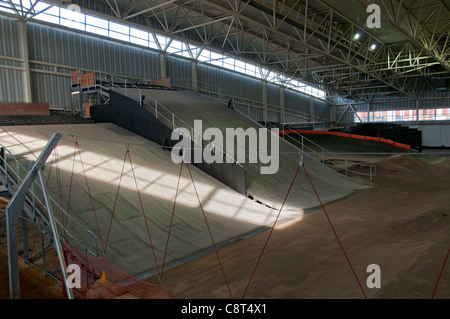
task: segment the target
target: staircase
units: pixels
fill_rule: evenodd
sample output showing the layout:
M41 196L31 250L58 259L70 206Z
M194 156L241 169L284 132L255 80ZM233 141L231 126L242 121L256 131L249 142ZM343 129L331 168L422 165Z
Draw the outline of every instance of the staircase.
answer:
M55 249L55 240L51 228L47 210L43 198L43 186L35 179L26 195L23 212L20 218L22 226L22 248L20 257L28 263L32 264L43 271L44 275L49 275L59 279L53 275L61 270L58 269L47 269L45 260L46 256L52 253L49 249L51 248ZM67 220L66 231L63 232L63 227L60 220L55 220L59 230L60 238L70 243L82 251L92 256L98 256L97 240L97 236L90 230L68 214L60 205L57 201L50 196L48 196L51 206L64 216ZM12 198L28 171L22 162L17 159L7 148L0 144L0 194L3 198L0 203L7 204L9 198ZM37 252L30 250L28 233L28 229L33 230L33 244L39 237L41 249ZM4 209L0 209L0 223L4 222L6 215L6 204ZM6 233L1 235L6 238ZM44 238L48 244L45 244Z

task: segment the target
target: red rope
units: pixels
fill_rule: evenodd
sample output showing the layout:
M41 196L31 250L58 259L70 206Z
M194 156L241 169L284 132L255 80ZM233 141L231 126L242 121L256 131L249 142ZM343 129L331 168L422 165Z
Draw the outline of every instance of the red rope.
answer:
M263 254L266 248L268 243L276 224L279 217L287 199L291 190L295 180L296 180L300 167L301 166L298 166L293 179L291 183L288 191L280 208L277 216L267 238L264 246L260 254L256 264L254 268L245 290L242 296L242 300L244 298L246 294L254 275L257 269Z
M111 229L114 216L115 212L120 189L122 179L125 165L128 153L128 150L127 150L124 157L123 164L120 176L117 190L114 204L111 217L108 231L106 239L105 244L103 251L105 254L107 246Z
M441 278L441 276L445 267L450 251L450 248L449 248L442 267L435 286L431 299L434 299L435 294L439 283Z
M169 240L171 232L176 204L179 188L181 177L183 166L183 161L180 166L180 168L178 180L175 197L173 207L170 224L169 225L168 235L166 245L163 261L161 273L160 277L161 279L162 280L166 257L168 248Z
M361 284L357 276L349 259L341 242L326 211L324 206L310 178L304 165L303 166L304 170L312 187L321 206L333 231L336 238L340 246L343 253L346 258L349 265L362 292L365 298L367 299L367 297Z
M131 157L129 150L127 150L127 152L132 171L139 199L140 204L144 219L151 246L158 274L159 277L160 275L159 269L156 257L155 250L153 245L152 240L147 222L147 220L144 209L143 204L140 193L135 174Z
M214 248L220 267L226 283L230 297L231 298L232 298L232 294L229 286L228 281L223 268L222 263L219 256L213 237L204 211L201 201L196 188L194 180L192 176L191 171L187 162L186 161L186 166L187 166L192 183L194 187L195 192L199 202L200 207L202 211L207 228ZM182 164L185 161L183 160Z
M104 247L102 238L101 233L99 227L98 221L95 210L91 193L85 170L83 161L81 155L80 149L79 148L78 141L76 141L75 145L75 149L78 149L78 152L82 168L86 184L90 200L90 201L94 216L100 240L103 250L104 251L105 250Z
M59 161L58 148L56 145L54 149L55 160L56 172L57 182L59 190L60 203L61 213L61 222L64 229L64 220L63 201L62 193L61 174L60 175Z
M73 182L74 172L75 163L76 153L76 148L74 151L72 168L70 182L69 191L68 196L66 213L67 213L65 225L63 221L64 230L65 232L68 222L68 220L70 208L71 195Z

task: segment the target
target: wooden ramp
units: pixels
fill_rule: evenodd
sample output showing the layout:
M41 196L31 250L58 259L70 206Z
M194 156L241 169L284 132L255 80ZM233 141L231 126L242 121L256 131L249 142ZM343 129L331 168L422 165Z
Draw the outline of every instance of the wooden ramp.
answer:
M152 106L157 101L159 113L164 114L164 108L169 110L178 118L183 120L187 125L194 127L194 120L202 120L203 130L212 127L221 129L225 137L226 128L241 128L245 130L249 128L261 128L258 124L232 109L228 108L227 104L189 91L146 89L127 89L127 94L130 98L145 95L145 102ZM248 158L249 146L247 141L244 148L235 149L235 155L243 151L247 154L245 163L240 163L246 168L247 182L247 192L256 199L272 207L279 208L282 204L300 160L300 154L298 149L282 139L279 139L279 169L276 174L266 175L261 174L260 168L267 165L259 161L255 163L249 163ZM360 184L346 179L338 175L305 156L304 162L321 199L325 203L331 202L347 196L355 190L367 187ZM311 186L306 176L299 176L292 190L292 195L287 199L286 206L283 210L295 213L318 206L317 197L311 191ZM265 132L269 145L267 150L271 151L269 133ZM116 91L124 94L126 90L117 88ZM183 125L180 121L174 120L177 126Z
M97 248L106 247L106 257L119 269L131 275L143 276L157 273L149 235L155 248L156 261L161 272L181 166L172 162L170 152L151 142L113 124L94 124L8 126L0 128L0 139L2 144L27 167L39 154L54 132L64 132L78 137L63 136L56 149L47 162L42 175L48 180L48 192L74 218L98 235ZM255 202L237 193L190 164L190 168L215 244L219 247L272 226L279 211ZM165 265L165 269L211 251L213 246L187 167L183 166ZM280 195L288 190L283 187L292 180L294 164L284 172L285 181L274 180L270 182L272 190ZM283 211L277 224L281 226L301 219L303 210ZM253 191L261 190L262 197L269 187L258 186L259 180L251 184ZM73 225L67 225L73 236L83 238L84 234L77 232ZM125 157L127 145L133 166ZM61 219L61 212L54 208L54 215ZM74 146L77 139L79 144L80 156ZM57 167L60 173L58 178Z

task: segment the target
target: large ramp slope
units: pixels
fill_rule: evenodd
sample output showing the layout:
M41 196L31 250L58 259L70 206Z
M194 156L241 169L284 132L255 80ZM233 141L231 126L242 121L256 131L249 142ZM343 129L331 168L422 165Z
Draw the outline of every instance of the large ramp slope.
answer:
M136 97L144 95L146 104L154 106L156 101L160 113L164 108L169 110L178 118L183 120L187 125L194 127L194 120L202 120L203 130L212 127L220 128L225 136L226 128L253 128L260 129L259 125L221 102L190 91L147 89L127 89L127 95ZM274 174L265 175L260 173L260 168L267 165L260 162L253 164L248 161L249 146L247 141L244 149L235 149L235 155L239 152L247 152L246 162L242 164L246 170L247 188L248 194L272 207L279 208L283 202L300 160L300 151L289 143L279 138L279 170ZM347 196L357 189L365 188L361 184L345 179L305 156L303 160L310 176L318 192L322 202L327 203ZM298 211L318 206L317 198L311 190L311 186L306 176L299 176L286 203L284 210ZM269 136L265 132L269 145L268 150L271 150ZM124 89L114 89L124 94ZM230 151L225 149L226 153Z
M98 235L97 244L101 255L102 246L106 248L106 256L118 268L132 275L156 273L156 264L150 244L149 232L155 249L156 259L160 271L163 263L181 165L173 163L169 152L141 137L110 123L99 124L24 126L9 126L0 128L0 142L27 167L39 154L54 132L65 132L78 137L63 136L56 149L57 157L54 152L47 162L43 174L46 180L49 175L48 192L73 217ZM255 202L229 188L190 164L190 168L215 244L220 246L272 226L278 211ZM186 166L183 166L165 265L165 269L210 251L212 243L196 193ZM284 214L279 221L280 225L301 218L300 214ZM134 174L128 158L124 161L128 143ZM85 235L77 232L75 228L70 228L74 237L81 238ZM54 207L54 215L60 219L61 211ZM80 155L74 145L77 139L79 144ZM89 192L92 196L95 212L94 216ZM59 174L61 179L61 192L57 179ZM136 185L140 192L142 203L141 207ZM72 188L70 180L74 171ZM61 174L55 173L58 166ZM71 197L69 206L69 192Z

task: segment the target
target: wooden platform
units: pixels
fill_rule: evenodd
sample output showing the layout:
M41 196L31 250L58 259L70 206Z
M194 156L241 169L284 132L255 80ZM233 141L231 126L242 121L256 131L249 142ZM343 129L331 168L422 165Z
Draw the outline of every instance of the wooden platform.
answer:
M75 150L75 138L63 136L57 147L57 157L61 175L61 193L58 186L54 153L50 156L43 173L46 179L50 175L48 191L58 203L62 194L62 206L67 210L72 169L74 174L69 214L97 234L97 227L84 176L85 170L100 231L97 243L99 250L105 244L107 258L121 270L133 275L156 273L156 268L145 222L144 213L155 250L158 267L162 265L180 169L180 165L173 163L169 152L143 138L112 124L75 124L69 125L15 126L1 127L0 140L26 167L36 158L54 132L61 131L77 136L84 167L84 172L79 157ZM257 203L237 193L191 165L190 169L215 242L220 247L272 226L278 211ZM175 213L166 260L166 268L199 256L212 249L212 244L196 194L190 179L187 167L183 166ZM302 218L302 209L283 212L277 225L282 226ZM124 171L108 242L107 236L121 173L123 166ZM69 229L74 237L88 240L85 233L70 224ZM136 178L135 182L129 161L123 162L128 144ZM136 187L136 182L139 188L144 210L142 211ZM54 215L59 218L61 213L54 206Z
M0 103L0 115L22 115L20 116L27 115L50 115L49 107L49 103Z

